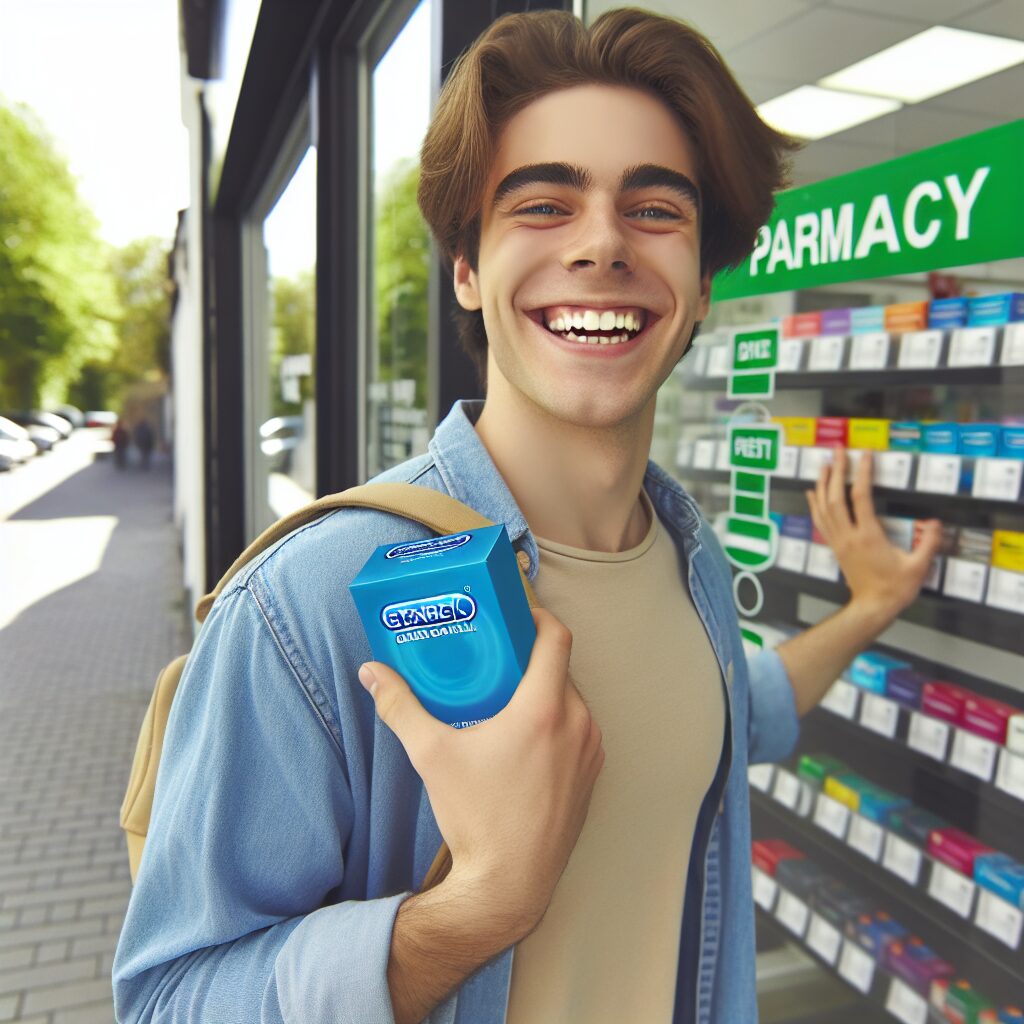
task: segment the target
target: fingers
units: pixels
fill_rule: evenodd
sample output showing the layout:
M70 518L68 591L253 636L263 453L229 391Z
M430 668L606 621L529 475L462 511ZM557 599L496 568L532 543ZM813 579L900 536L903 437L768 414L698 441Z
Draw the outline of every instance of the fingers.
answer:
M942 525L939 520L930 520L922 524L918 540L911 553L911 558L922 567L928 567L939 551L943 540Z
M394 732L415 765L418 757L428 739L436 736L439 729L448 728L425 710L402 677L387 665L379 662L369 662L361 666L358 674L361 683L370 693L373 698L378 716Z
M851 497L855 521L859 527L869 523L876 516L872 496L873 468L873 457L871 451L867 450L862 453L855 475L851 491Z
M564 697L572 644L572 633L552 613L542 608L533 608L532 612L537 634L523 681L517 689L516 696L523 694L525 698L535 696L543 700L555 697L560 699Z

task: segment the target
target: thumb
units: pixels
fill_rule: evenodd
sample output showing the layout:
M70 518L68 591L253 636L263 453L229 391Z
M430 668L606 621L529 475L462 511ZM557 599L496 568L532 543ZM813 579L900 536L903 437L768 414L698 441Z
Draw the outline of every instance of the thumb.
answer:
M923 525L920 537L911 554L912 559L920 566L927 567L938 553L942 543L942 523L937 520L931 520Z
M444 728L443 724L427 712L403 678L388 666L380 662L366 662L360 668L358 674L359 680L372 696L378 716L394 733L414 762L414 751L424 742L424 738L437 728Z

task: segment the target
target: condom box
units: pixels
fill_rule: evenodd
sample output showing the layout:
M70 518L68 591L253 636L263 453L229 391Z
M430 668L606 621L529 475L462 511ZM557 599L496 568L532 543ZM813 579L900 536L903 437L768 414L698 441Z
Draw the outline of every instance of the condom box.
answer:
M968 457L997 457L999 450L1001 430L997 424L978 423L959 425L959 445L961 454Z
M889 450L917 452L922 451L923 439L923 424L918 421L891 421L889 427Z
M945 992L943 1011L946 1020L958 1024L997 1024L996 1011L991 1001L976 990L963 978L949 984Z
M960 429L958 423L948 422L926 424L923 430L923 451L927 453L942 454L958 454L960 450L959 444L960 436Z
M910 668L909 663L877 652L868 651L857 656L852 664L850 671L850 678L855 685L881 695L886 694L887 678L889 673L897 669L905 669Z
M790 417L773 417L771 421L780 425L783 433L783 443L787 446L813 446L815 442L816 430L816 421L814 417Z
M1024 532L1001 530L997 530L992 533L991 566L1011 572L1024 573Z
M1000 428L1000 441L998 453L999 457L1008 458L1024 459L1024 427L1017 425L1005 425Z
M1024 908L1024 865L1003 853L993 853L976 856L974 863L974 880L981 886L994 893L1016 908Z
M971 694L965 701L961 716L961 728L1001 745L1005 745L1009 720L1016 714L1020 713L1020 709L998 700Z
M813 533L813 523L809 516L790 514L785 514L780 532L782 536L811 541Z
M925 683L922 689L921 709L924 713L956 725L960 724L965 703L971 692L963 688L941 680L935 680Z
M824 791L826 795L854 811L859 809L861 790L867 785L866 781L851 772L831 774L826 777L824 785Z
M849 420L845 417L818 417L816 423L815 444L822 447L832 447L838 445L846 448L848 441Z
M846 934L873 956L877 960L881 960L889 943L907 936L907 929L884 911L877 911L873 914L863 914L847 924Z
M1024 293L1004 293L1002 294L976 297L969 300L968 315L968 326L978 326L999 325L1024 320Z
M928 852L932 857L955 869L970 878L974 876L974 860L978 856L995 852L989 847L970 835L956 828L934 829L929 835Z
M846 765L837 758L822 754L805 754L800 757L797 770L799 776L810 783L820 788L828 776L832 774L840 774L848 771Z
M871 418L849 418L848 441L850 448L857 449L887 450L889 446L889 421L885 419Z
M887 672L885 696L910 709L915 710L920 708L923 686L928 680L924 674L911 668L903 668Z
M825 335L845 335L851 332L851 310L847 308L841 309L829 309L822 312L820 334Z
M885 328L885 306L868 306L850 309L851 331L855 333L882 332Z
M921 995L926 997L933 981L939 978L950 978L955 972L954 967L941 958L917 937L893 940L888 944L883 959L883 968L900 978Z
M791 859L805 859L805 854L781 839L769 839L752 842L752 855L753 865L769 875L774 876L781 861Z
M854 920L860 915L870 913L873 907L865 898L852 890L842 881L834 877L828 877L821 881L812 896L810 902L815 911L827 921L839 930L844 931L848 922Z
M389 665L405 679L425 708L435 717L459 729L490 718L506 706L525 672L535 637L535 629L515 557L504 526L496 525L461 533L402 544L381 546L372 554L350 587L375 659Z
M968 317L968 299L964 297L951 298L932 300L929 305L928 314L928 328L950 328L966 326Z
M923 330L927 327L929 301L913 301L888 305L884 307L884 325L886 330L894 332L907 332Z
M817 864L805 858L787 858L779 861L775 873L775 877L779 884L793 894L806 902L810 900L816 890L828 877L824 869Z
M894 812L909 805L909 801L905 798L879 788L872 788L864 790L860 795L859 810L861 816L882 825L887 825L890 817Z
M929 836L933 830L947 828L947 823L937 815L920 807L906 806L893 811L889 817L888 825L891 831L923 849L927 847Z

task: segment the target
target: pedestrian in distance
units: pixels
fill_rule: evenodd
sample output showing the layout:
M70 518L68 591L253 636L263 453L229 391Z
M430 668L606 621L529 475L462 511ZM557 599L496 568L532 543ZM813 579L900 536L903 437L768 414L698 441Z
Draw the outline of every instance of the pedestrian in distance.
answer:
M150 468L150 463L155 441L154 431L146 418L141 418L135 426L133 432L133 441L139 452L142 467L147 470Z
M757 1020L747 764L786 758L798 737L798 716L815 705L847 665L916 595L940 540L934 522L913 554L890 545L872 507L869 459L861 462L848 507L841 454L810 494L812 514L843 569L852 597L836 614L772 650L745 657L724 554L693 498L649 459L657 392L688 348L709 308L712 276L745 258L770 213L792 143L762 121L709 42L685 23L633 8L605 12L589 28L568 12L542 11L499 17L455 64L439 96L421 153L419 205L452 274L462 342L478 369L487 398L454 405L423 454L379 476L444 491L504 526L543 607L533 610L537 636L528 668L509 704L493 718L459 731L429 716L402 678L371 655L347 587L375 548L428 536L405 519L375 510L339 511L299 530L238 573L213 604L182 676L166 738L146 844L113 966L115 1006L121 1024L225 1020L324 1024L328 1021L469 1024L752 1024ZM434 888L419 891L442 837L451 852L451 870Z
M124 470L127 464L129 444L131 439L128 431L122 419L118 418L112 430L111 439L113 444L115 465L119 470Z

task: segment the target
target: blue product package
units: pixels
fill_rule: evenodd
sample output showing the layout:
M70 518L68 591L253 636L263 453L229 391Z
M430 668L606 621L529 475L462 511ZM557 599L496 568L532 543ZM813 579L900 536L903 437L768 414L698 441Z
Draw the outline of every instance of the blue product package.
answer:
M992 853L976 856L974 862L974 880L981 886L996 894L1016 908L1024 907L1024 865L1004 853Z
M870 820L882 825L887 825L890 814L909 805L909 800L881 789L869 789L861 792L859 807L859 813Z
M956 298L938 299L931 301L928 312L928 328L946 328L963 326L967 324L968 314L968 299L964 297L954 297Z
M948 823L936 815L922 808L911 806L894 811L890 815L889 828L897 834L923 848L927 848L930 832L936 829L947 827Z
M514 554L503 524L404 544L381 546L372 554L349 587L375 658L401 674L428 712L456 728L465 728L495 715L507 705L526 670L536 633Z
M950 454L959 454L959 424L952 422L925 424L922 431L922 450L927 453Z
M781 534L785 516L779 512L770 511L769 514L770 519L775 522L778 532Z
M996 457L999 452L1001 429L997 424L981 423L959 425L959 442L961 455L972 457Z
M998 1011L997 1024L1024 1024L1024 1009L1014 1006L1008 1006Z
M968 325L973 326L999 325L1024 320L1024 293L1003 293L997 295L981 296L970 299L968 307Z
M1004 458L1024 459L1024 427L1018 426L1001 426L1000 431L1000 441L998 455Z
M809 516L786 514L779 532L783 536L799 539L808 540L812 539L813 523Z
M917 421L892 421L889 427L889 446L890 450L917 452L922 451L923 431L923 425Z
M868 651L857 656L852 664L850 671L851 681L858 686L878 694L885 694L888 673L893 670L910 668L909 663L889 657L880 653Z
M894 669L888 672L886 678L886 696L906 707L913 709L919 709L921 701L922 688L928 677L913 669Z
M853 333L880 332L885 330L884 306L869 306L850 309L850 328Z

